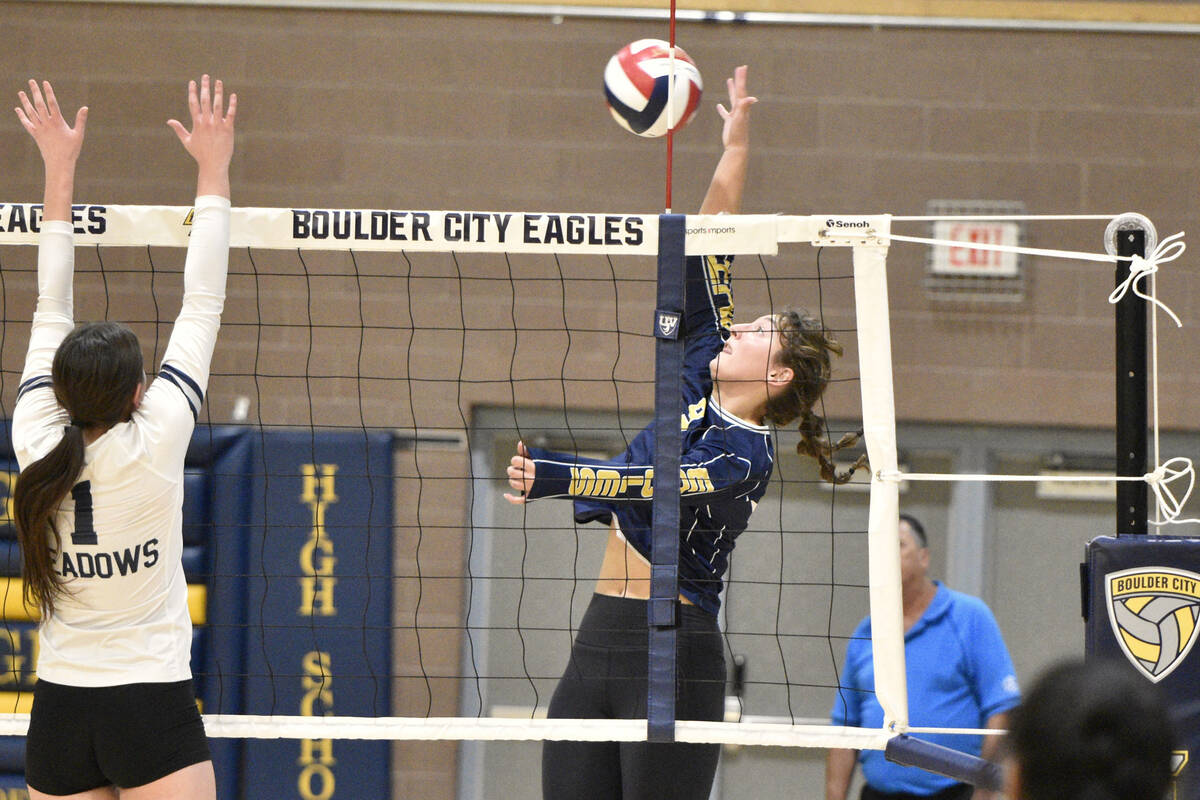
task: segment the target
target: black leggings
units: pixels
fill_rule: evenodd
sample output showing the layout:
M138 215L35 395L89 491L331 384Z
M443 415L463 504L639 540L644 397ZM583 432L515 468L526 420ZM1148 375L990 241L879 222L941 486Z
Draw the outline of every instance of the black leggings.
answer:
M864 783L860 796L860 800L970 800L975 790L973 785L961 783L956 783L931 795L917 795L906 793L895 793L881 792Z
M600 742L546 741L543 748L542 781L544 800L708 800L721 745L695 744L654 744L643 742ZM646 601L594 595L576 636L568 664L549 704L549 718L592 718L641 719L647 716L648 632ZM721 636L715 617L695 606L678 604L676 719L720 721L724 715L725 669Z

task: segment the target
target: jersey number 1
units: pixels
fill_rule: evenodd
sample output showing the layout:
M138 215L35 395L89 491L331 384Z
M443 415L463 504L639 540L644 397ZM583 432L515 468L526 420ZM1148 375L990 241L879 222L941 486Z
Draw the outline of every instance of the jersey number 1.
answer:
M75 545L95 545L99 543L93 520L93 504L91 492L90 481L83 481L72 487L71 493L75 508L75 529L71 535L71 542Z

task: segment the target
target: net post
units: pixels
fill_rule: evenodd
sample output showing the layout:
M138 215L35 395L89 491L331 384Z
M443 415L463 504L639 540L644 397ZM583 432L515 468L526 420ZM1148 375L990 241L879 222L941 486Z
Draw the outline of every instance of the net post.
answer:
M884 728L900 731L908 727L908 711L898 527L899 504L897 483L882 476L898 473L890 324L886 263L887 247L863 244L853 246L855 309L858 332L864 438L872 473L868 525L868 566L870 578L870 611L876 697L884 712Z
M1146 473L1147 443L1147 323L1145 303L1129 291L1116 303L1115 316L1116 410L1116 476L1121 477L1140 477ZM1146 535L1148 526L1148 492L1145 483L1133 481L1118 481L1116 489L1116 535ZM1133 255L1144 257L1147 232L1140 227L1120 231L1116 237L1117 261L1115 282L1118 287L1129 279Z
M682 413L682 377L684 341L680 334L683 323L685 258L685 215L665 214L660 215L657 266L657 296L654 322L655 348L655 443L652 518L651 584L648 611L649 639L647 697L647 738L653 742L673 742L675 738L676 613L678 592L679 526L680 515L679 480L682 438L679 421Z

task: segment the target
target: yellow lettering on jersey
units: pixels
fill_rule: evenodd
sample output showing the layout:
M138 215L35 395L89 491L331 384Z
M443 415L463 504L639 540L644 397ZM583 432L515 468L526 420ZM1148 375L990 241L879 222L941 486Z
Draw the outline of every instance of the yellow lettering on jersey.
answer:
M301 767L297 781L298 792L304 800L327 800L333 796L336 784L335 777L332 767L336 762L331 739L300 740L300 755L296 764ZM322 716L333 715L333 697L331 686L333 678L329 653L322 651L309 651L302 659L301 685L304 692L300 705L300 715L305 716L314 716L315 708L319 702Z
M651 498L653 495L653 488L654 468L649 468L645 470L643 478L641 496L644 498Z
M726 256L706 256L705 263L709 285L715 308L718 310L720 327L727 330L732 326L734 309L731 290L732 263Z
M605 497L615 497L622 493L624 487L620 473L616 470L610 469L598 469L596 472L596 482L594 496Z
M578 466L571 468L571 480L569 492L572 496L589 497L611 497L626 496L633 489L640 487L640 496L645 499L653 497L654 468L646 468L641 475L634 474L623 477L618 470ZM680 492L690 494L704 493L715 491L714 484L706 467L693 467L680 470Z
M641 487L640 495L645 498L652 497L652 490L653 468L645 470L642 475L630 475L625 478L623 489L623 493L633 488Z
M584 466L571 467L571 480L569 490L569 495L584 497L601 497L612 498L626 496L630 490L640 487L640 497L647 498L652 497L653 468L645 469L642 475L634 474L623 476L619 470L608 468L595 468Z
M681 481L680 490L681 494L692 494L710 492L714 491L714 486L709 475L707 468L697 467L681 471Z
M302 464L301 468L302 480L301 502L309 506L312 516L312 525L308 538L299 553L301 600L299 614L333 616L337 614L334 594L337 578L333 577L333 569L336 562L334 555L334 541L325 528L325 516L329 504L339 502L336 492L335 477L338 468L336 464Z
M575 496L591 496L595 486L596 479L595 470L589 467L571 467L571 481L569 489L569 494Z
M686 430L691 423L700 419L704 416L707 402L707 398L702 398L694 404L689 405L685 413L681 417L681 430Z

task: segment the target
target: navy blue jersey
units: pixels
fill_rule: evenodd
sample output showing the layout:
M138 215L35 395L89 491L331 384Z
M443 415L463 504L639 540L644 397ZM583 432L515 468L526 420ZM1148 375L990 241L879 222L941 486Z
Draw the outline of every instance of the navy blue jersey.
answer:
M721 350L732 326L733 304L731 289L732 257L688 257L684 329L685 343L680 486L681 503L679 576L681 594L710 613L718 613L723 576L737 536L746 528L752 512L765 491L773 468L774 446L769 428L743 420L721 409L713 399L709 363ZM627 541L649 561L651 550L651 508L655 438L652 425L642 430L618 458L598 461L529 447L535 464L535 480L527 498L574 497L576 522L610 522L614 516Z

